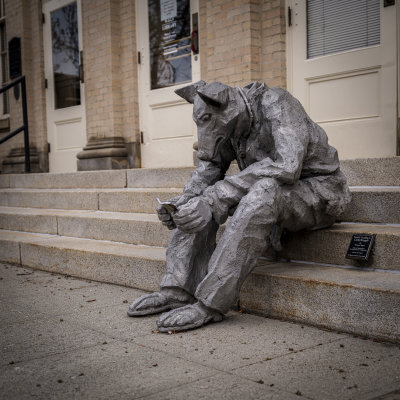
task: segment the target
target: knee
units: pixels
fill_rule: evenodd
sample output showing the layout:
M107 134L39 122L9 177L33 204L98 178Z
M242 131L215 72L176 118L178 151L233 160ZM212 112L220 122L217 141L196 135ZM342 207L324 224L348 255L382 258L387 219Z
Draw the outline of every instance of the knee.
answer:
M249 193L250 193L254 192L257 196L257 194L263 195L261 194L264 193L274 194L278 192L280 188L280 186L276 178L263 178L254 183L254 184L250 189Z
M278 214L281 192L280 186L275 178L265 178L258 181L253 185L248 193L241 200L236 211L240 211L240 214L245 214L250 217L258 217L261 215L265 216Z
M261 205L267 204L272 205L279 197L281 192L280 187L276 179L272 178L263 178L256 182L251 188L246 196L242 199L244 204L250 205L253 204L257 207Z

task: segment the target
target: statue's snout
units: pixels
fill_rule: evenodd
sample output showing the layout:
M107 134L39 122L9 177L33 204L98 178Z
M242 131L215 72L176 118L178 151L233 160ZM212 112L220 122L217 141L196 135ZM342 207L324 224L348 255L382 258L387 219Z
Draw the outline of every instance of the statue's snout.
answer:
M199 138L198 147L198 159L205 161L211 161L215 159L219 150L220 145L221 145L225 138L226 137L221 135L214 138L215 137L210 138L206 137L207 138Z

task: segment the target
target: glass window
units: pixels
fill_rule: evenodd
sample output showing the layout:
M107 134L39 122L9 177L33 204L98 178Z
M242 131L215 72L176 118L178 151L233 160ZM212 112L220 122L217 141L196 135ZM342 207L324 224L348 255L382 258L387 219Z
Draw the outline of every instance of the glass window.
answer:
M191 81L192 77L191 54L190 19L190 0L149 0L148 5L149 30L150 52L151 78L151 89L161 88L171 86L180 83Z
M78 31L77 8L77 3L75 2L64 7L54 11L51 14L52 50L52 55L54 79L55 101L55 108L58 109L79 105L81 104L80 93L79 64L79 42Z
M380 44L380 0L307 0L307 58L311 58L353 49Z

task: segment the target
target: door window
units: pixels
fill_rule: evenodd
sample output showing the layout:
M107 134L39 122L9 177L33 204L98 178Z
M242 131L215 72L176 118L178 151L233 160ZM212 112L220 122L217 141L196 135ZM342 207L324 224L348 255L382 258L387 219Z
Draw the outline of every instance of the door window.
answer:
M151 76L151 89L156 89L171 86L180 83L192 81L191 49L190 24L190 0L148 0L149 31Z
M54 80L55 109L65 108L81 104L80 82L79 75L79 42L77 12L77 3L75 2L51 12L52 57Z
M311 58L358 48L380 44L380 0L307 0L307 58Z

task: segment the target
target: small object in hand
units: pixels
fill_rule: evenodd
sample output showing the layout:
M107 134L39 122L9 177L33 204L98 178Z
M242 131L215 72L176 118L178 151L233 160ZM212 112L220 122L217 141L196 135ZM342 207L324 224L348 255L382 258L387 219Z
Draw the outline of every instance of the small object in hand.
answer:
M167 201L162 201L158 198L156 198L157 202L162 206L170 213L177 211L177 207L171 202Z

